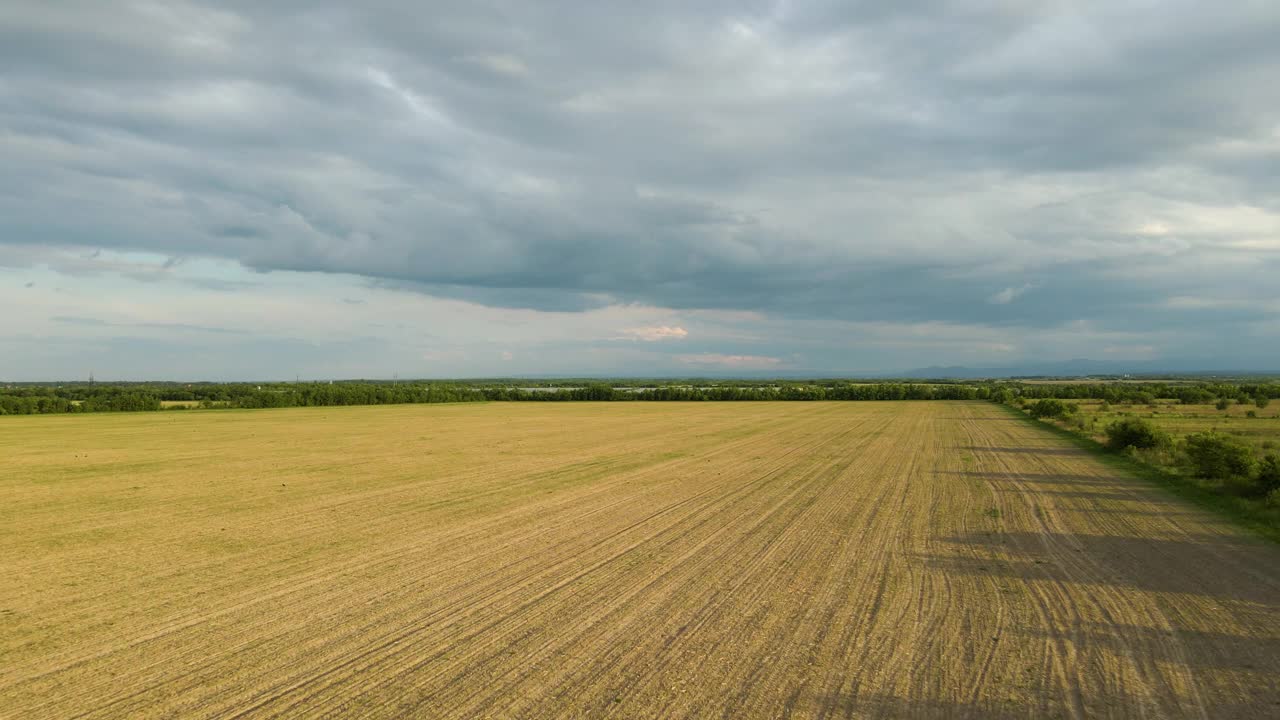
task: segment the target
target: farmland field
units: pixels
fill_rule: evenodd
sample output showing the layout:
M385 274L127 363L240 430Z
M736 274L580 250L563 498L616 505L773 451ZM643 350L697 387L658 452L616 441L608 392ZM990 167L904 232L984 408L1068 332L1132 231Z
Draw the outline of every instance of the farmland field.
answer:
M17 718L212 717L691 717L1254 718L1280 715L1280 548L1129 477L993 404L960 402L798 403L508 403L0 418L0 716Z

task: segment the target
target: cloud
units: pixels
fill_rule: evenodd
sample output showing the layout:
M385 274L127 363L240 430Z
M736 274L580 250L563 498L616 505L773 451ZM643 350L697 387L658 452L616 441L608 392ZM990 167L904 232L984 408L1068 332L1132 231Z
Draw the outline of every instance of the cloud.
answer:
M764 370L782 367L785 362L780 358L776 357L752 355L730 355L715 353L701 353L699 354L685 354L677 356L677 360L684 365L699 367L714 367L724 369L749 370Z
M497 74L518 78L528 74L529 70L521 59L510 55L498 54L474 54L465 56L463 60L487 69Z
M56 323L86 327L140 329L145 329L167 331L182 331L221 334L245 334L241 330L187 323L167 322L111 322L100 318L76 316L52 316L49 321Z
M1127 345L1109 346L1102 348L1102 352L1108 356L1118 357L1126 359L1138 359L1145 360L1158 356L1158 348L1151 345L1138 345Z
M771 356L796 343L827 344L832 358L848 357L837 338L797 335L807 323L937 324L1017 335L999 342L1017 347L1085 318L1109 332L1157 332L1165 352L1187 351L1248 335L1250 356L1276 356L1280 342L1254 330L1273 317L1280 257L1280 96L1270 90L1280 69L1280 7L1274 3L954 3L929 0L898 6L834 2L535 5L505 1L435 8L428 24L412 2L276 4L192 0L177 4L67 4L18 0L0 18L0 165L0 266L46 268L77 279L116 278L115 298L147 282L175 293L213 289L273 298L308 273L350 293L391 289L496 308L543 311L542 330L561 339L575 316L634 306L665 311L593 332L600 338L681 319L683 351ZM757 319L704 329L701 312L738 313ZM217 260L245 271L202 274L201 264ZM758 328L780 318L772 347ZM1211 308L1173 298L1214 298Z
M434 349L425 351L421 355L422 359L430 363L448 362L465 360L467 355L464 351L457 349Z
M51 321L59 323L86 326L105 326L109 324L105 321L97 318L73 316L55 316L51 318Z
M999 305L1007 305L1034 287L1031 283L1027 283L1020 287L1008 287L994 294L987 299L988 303Z
M689 334L685 328L678 326L670 326L660 325L629 328L622 330L625 339L637 340L651 342L686 338Z

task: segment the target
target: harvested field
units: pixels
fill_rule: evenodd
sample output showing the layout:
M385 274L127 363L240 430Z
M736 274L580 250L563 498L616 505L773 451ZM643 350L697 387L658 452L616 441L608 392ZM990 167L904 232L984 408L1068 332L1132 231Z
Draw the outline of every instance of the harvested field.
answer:
M487 404L0 418L0 715L14 718L221 717L687 717L1258 718L1280 714L1280 549L1110 468L1043 429L984 403L793 403Z

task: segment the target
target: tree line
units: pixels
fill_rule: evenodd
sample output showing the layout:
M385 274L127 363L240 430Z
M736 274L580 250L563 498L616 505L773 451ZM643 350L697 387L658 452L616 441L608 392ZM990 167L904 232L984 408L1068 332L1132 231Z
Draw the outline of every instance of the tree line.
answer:
M587 380L537 381L488 380L476 381L352 381L312 383L71 383L60 385L25 384L0 386L0 415L93 412L145 411L189 408L257 408L497 401L520 402L625 401L823 401L988 400L1005 403L1019 401L1095 399L1124 404L1149 404L1158 398L1173 399L1189 404L1268 401L1280 397L1280 383L1154 383L1146 384L1096 383L1043 384L1008 381L907 382L893 381L866 383L837 380L672 380L623 380L607 382Z
M38 414L92 412L178 410L191 408L265 408L502 401L514 402L635 401L808 401L831 400L978 400L991 398L989 389L970 385L940 385L895 383L824 385L793 383L743 386L723 385L705 386L671 385L621 387L605 383L588 383L575 387L521 387L493 384L422 382L383 383L371 382L337 382L333 383L205 384L197 386L93 385L45 386L12 386L0 389L0 414Z

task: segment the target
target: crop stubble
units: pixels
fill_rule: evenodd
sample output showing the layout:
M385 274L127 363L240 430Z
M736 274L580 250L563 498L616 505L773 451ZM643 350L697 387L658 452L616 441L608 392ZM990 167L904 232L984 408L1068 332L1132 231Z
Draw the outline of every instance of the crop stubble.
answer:
M1280 714L1280 551L1112 469L986 403L905 403L509 404L13 418L0 423L3 589L0 593L0 713L12 717L915 717L1257 717Z

